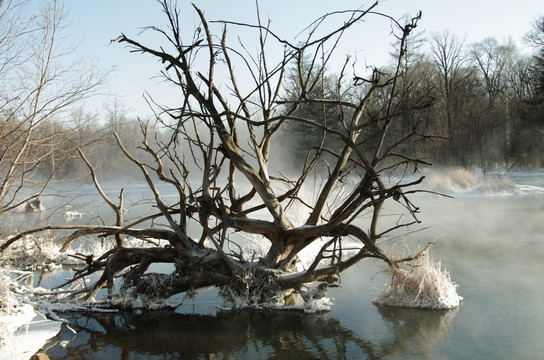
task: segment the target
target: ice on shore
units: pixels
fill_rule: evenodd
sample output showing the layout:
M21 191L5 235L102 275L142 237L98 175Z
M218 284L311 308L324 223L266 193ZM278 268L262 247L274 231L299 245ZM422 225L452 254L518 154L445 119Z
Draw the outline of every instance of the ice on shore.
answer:
M63 322L50 320L35 310L34 306L28 303L28 298L16 295L12 290L14 288L22 289L22 287L12 280L10 276L2 273L0 276L0 360L8 360L28 359L45 345L47 341L57 335Z
M2 332L2 344L0 348L0 360L7 360L28 359L39 350L40 350L47 341L57 335L60 330L61 322L50 320L35 311L32 305L24 304L14 313L6 315L0 316L0 327L5 328Z

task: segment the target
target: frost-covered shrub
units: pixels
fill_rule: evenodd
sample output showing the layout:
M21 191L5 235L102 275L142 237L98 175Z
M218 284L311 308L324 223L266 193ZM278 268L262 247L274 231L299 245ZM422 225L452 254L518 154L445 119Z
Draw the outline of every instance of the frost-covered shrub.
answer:
M383 305L406 307L434 309L448 309L458 307L462 299L457 293L457 284L452 282L449 274L446 270L442 270L440 262L434 262L426 252L416 259L410 271L400 268L390 268L386 271L390 276L390 281L386 286L382 293L374 302Z

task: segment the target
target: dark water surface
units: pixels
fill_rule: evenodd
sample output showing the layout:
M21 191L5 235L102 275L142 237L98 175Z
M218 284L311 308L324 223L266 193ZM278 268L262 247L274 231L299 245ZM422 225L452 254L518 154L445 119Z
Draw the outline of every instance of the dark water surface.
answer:
M77 332L77 336L64 327L55 344L46 351L51 359L376 359L540 359L544 353L544 198L540 192L530 195L499 197L472 196L453 199L422 196L413 200L422 208L421 220L429 229L406 236L406 243L413 251L431 241L437 242L431 251L433 258L442 259L442 267L449 271L453 281L459 285L458 293L465 298L460 307L452 310L423 310L375 306L372 301L380 292L386 280L383 264L365 260L343 274L341 287L330 289L328 295L336 300L331 312L310 314L294 311L220 311L215 289L200 292L193 300L187 299L177 311L137 311L93 314L71 313L61 314Z

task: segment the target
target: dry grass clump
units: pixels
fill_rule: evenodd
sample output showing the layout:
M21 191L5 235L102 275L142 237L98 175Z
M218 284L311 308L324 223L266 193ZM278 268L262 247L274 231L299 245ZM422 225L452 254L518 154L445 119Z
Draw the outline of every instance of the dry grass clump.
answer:
M438 171L432 171L426 175L426 181L430 186L432 190L442 193L447 194L474 190L478 184L478 180L469 170L461 168Z
M476 177L467 169L459 168L460 169L455 169L451 171L449 175L451 183L456 187L463 190L468 190L472 189L476 187L478 182Z
M434 262L426 252L415 260L415 263L410 265L410 269L408 270L401 268L390 268L386 271L390 276L390 282L386 286L383 292L374 302L383 305L406 307L434 309L448 309L458 307L462 299L457 293L457 284L453 283L448 272L441 269L441 262Z

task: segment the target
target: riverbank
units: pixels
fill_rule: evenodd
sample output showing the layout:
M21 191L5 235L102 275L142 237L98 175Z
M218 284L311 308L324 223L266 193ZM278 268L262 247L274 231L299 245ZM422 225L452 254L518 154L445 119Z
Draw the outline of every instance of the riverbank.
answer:
M10 314L0 316L1 339L0 356L0 360L11 360L28 359L46 345L48 341L59 333L61 325L60 321L49 320L43 315L35 311L32 305L24 304Z

